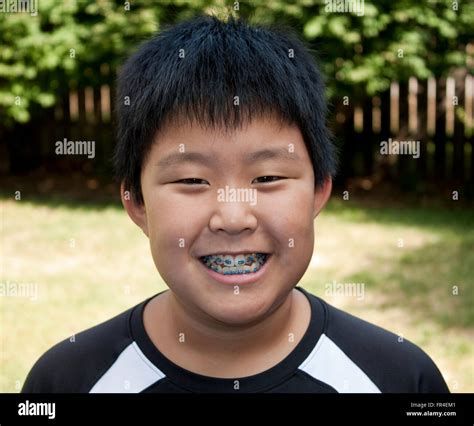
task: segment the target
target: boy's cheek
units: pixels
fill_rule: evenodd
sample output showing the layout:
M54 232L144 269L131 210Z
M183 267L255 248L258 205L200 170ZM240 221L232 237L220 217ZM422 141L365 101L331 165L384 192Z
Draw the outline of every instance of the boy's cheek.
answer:
M292 196L286 198L282 203L270 203L264 210L265 212L262 218L262 228L266 228L266 225L270 225L273 231L269 231L277 236L285 236L287 240L291 239L300 241L311 237L314 227L312 204L306 201L304 197Z

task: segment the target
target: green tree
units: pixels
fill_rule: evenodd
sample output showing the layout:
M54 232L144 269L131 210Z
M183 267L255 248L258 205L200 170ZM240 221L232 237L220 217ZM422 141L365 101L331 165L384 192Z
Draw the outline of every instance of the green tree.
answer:
M300 0L291 3L281 0L257 0L249 2L227 2L220 0L168 0L158 1L86 0L70 1L40 0L38 16L34 17L28 14L0 13L0 112L2 125L27 122L44 108L54 105L58 97L68 92L70 86L81 85L98 86L106 77L99 70L107 63L112 77L122 60L142 40L147 38L164 24L172 23L197 13L228 10L253 22L286 25L298 31L306 40L309 46L317 51L328 79L328 92L330 99L349 95L358 98L385 91L392 80L404 80L413 75L423 78L445 74L454 67L468 67L473 70L474 57L466 55L466 44L474 41L474 1L411 0L381 0L364 2L364 14L328 12L326 1Z

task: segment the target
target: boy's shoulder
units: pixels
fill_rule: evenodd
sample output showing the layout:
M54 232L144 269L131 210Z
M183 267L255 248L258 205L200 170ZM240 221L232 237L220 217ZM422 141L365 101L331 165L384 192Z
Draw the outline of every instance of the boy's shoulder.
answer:
M114 361L133 341L130 331L130 319L133 311L146 302L145 301L104 322L94 326L70 337L58 343L45 352L36 362L27 376L21 392L46 393L88 393L96 381L110 366Z
M372 383L376 387L372 391L389 392L450 392L439 370L431 358L419 347L410 341L383 328L332 306L323 300L310 294L322 304L325 312L325 319L324 330L313 352L313 368L318 368L315 363L322 363L325 357L333 362L324 362L325 366L332 365L335 370L333 374L341 376L336 372L346 371L347 376L343 383L346 391L350 392L351 375L350 371L360 370ZM332 374L326 370L327 375Z

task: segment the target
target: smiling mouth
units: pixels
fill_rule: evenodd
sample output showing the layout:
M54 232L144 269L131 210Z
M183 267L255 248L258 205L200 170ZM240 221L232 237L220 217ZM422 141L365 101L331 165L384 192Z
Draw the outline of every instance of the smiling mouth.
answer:
M201 262L209 269L223 275L231 275L255 273L264 265L270 256L268 253L257 253L247 253L234 256L230 255L208 255L200 257Z

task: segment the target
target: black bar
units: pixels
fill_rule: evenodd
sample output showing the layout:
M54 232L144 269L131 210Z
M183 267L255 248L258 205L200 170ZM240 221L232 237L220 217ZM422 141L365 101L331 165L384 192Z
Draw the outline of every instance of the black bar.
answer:
M0 399L0 422L1 426L26 424L99 424L96 420L106 420L105 424L111 424L116 419L121 424L138 424L146 422L161 424L172 422L180 423L185 415L190 415L194 424L199 424L199 416L206 421L215 418L221 421L236 420L240 417L248 424L252 424L255 417L262 416L268 425L271 418L279 419L279 423L292 418L291 424L338 424L342 421L349 421L353 424L387 424L472 425L474 419L472 405L474 401L473 394L292 394L219 394L199 394L181 395L159 394L118 395L104 394L1 394ZM18 410L39 410L38 406L33 407L32 403L54 403L54 418L51 419L53 410L45 410L47 406L43 406L44 415L20 415ZM422 413L419 415L407 415L407 412ZM425 414L434 412L443 414L439 415Z

